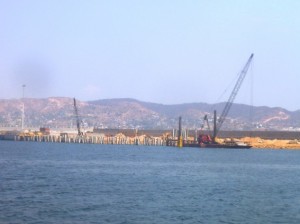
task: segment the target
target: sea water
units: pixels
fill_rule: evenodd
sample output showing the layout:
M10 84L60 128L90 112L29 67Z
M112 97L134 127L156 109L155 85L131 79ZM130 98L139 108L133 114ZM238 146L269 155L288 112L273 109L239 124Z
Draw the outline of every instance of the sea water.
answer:
M0 223L173 223L300 223L300 151L295 150L221 149L176 148L172 147L150 147L118 145L69 144L57 143L17 142L0 141Z

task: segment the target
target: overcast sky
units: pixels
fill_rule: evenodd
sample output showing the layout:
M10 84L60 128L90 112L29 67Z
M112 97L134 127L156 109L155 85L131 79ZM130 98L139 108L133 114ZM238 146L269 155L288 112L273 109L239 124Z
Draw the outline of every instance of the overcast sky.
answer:
M0 99L20 98L22 94L22 85L26 84L25 97L42 98L56 96L75 97L81 100L93 100L111 98L133 98L144 101L167 104L198 102L216 103L227 100L239 73L252 53L254 53L254 59L235 102L259 106L283 107L290 110L300 110L300 0L235 0L196 0L192 1L158 0L101 0L68 0L0 0Z

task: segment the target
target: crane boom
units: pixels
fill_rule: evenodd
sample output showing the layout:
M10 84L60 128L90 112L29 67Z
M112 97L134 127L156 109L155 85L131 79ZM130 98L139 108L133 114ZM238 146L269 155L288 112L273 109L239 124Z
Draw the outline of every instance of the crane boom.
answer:
M80 122L81 124L80 120L77 106L75 97L73 100L74 102L74 107L76 122L78 134L78 136L81 136L82 134L80 127Z
M219 119L218 118L218 122L216 125L215 132L213 138L214 140L217 135L224 122L229 111L238 92L245 77L247 73L249 67L253 58L254 54L251 54L251 55L248 60L241 72L238 79L230 96L225 106Z

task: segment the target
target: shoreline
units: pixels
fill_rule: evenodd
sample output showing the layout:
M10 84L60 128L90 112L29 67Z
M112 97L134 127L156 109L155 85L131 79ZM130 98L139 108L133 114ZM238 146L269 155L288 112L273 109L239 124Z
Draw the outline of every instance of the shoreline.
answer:
M20 132L0 131L0 140L25 141L48 142L65 142L101 144L113 144L146 145L166 145L166 140L169 138L176 140L177 139L176 130L171 131L163 130L126 130L106 129L98 130L98 132L88 132L83 136L79 136L74 132L51 131L47 134L36 131L26 132L28 133ZM253 132L240 132L221 132L221 136L217 138L218 143L223 143L225 141L232 140L238 142L243 142L252 146L253 149L291 149L300 150L300 136L299 132L256 132L259 135L253 136ZM190 132L185 135L184 140L194 141L195 137L194 133Z
M258 137L252 138L254 137L245 137L240 139L242 141L249 144L255 149L255 148L260 149L289 149L300 150L300 141L296 140L298 139L293 140L283 139L265 139Z

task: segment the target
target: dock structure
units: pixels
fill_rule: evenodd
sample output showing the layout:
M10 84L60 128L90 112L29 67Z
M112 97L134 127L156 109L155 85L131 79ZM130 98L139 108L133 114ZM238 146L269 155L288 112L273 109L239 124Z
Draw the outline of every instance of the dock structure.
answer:
M141 135L137 135L133 137L124 135L125 134L120 133L113 135L109 135L92 133L88 133L84 135L69 134L63 133L61 134L52 134L44 135L30 134L26 134L2 135L0 139L3 140L21 141L32 142L40 142L63 143L68 143L91 144L102 144L125 145L134 145L155 146L167 146L167 139L163 136L151 136L143 134Z
M22 141L31 142L39 142L62 143L68 143L91 144L99 144L122 145L131 145L154 146L173 146L177 145L177 139L176 141L178 130L148 130L126 129L97 129L92 132L88 132L82 135L78 135L76 132L52 131L48 129L40 129L40 131L16 132L8 132L4 134L0 134L0 140ZM184 140L186 139L189 131L183 130L182 132Z
M43 133L38 131L24 133L19 131L0 131L0 140L15 141L62 143L93 144L128 145L159 146L178 146L178 130L175 129L171 130L141 130L137 131L134 129L99 129L94 132L88 132L81 136L77 135L77 133L69 131L70 132L51 131L47 129ZM287 145L286 148L296 147L299 148L300 140L300 132L278 131L219 131L219 138L222 140L229 138L239 139L248 138L247 142L251 140L254 147L260 148L267 147L267 142L272 141L286 141ZM205 134L207 131L193 130L187 130L183 129L181 133L182 139L185 142L193 141L196 139L198 134ZM296 142L295 146L290 143ZM273 145L268 147L274 147Z

